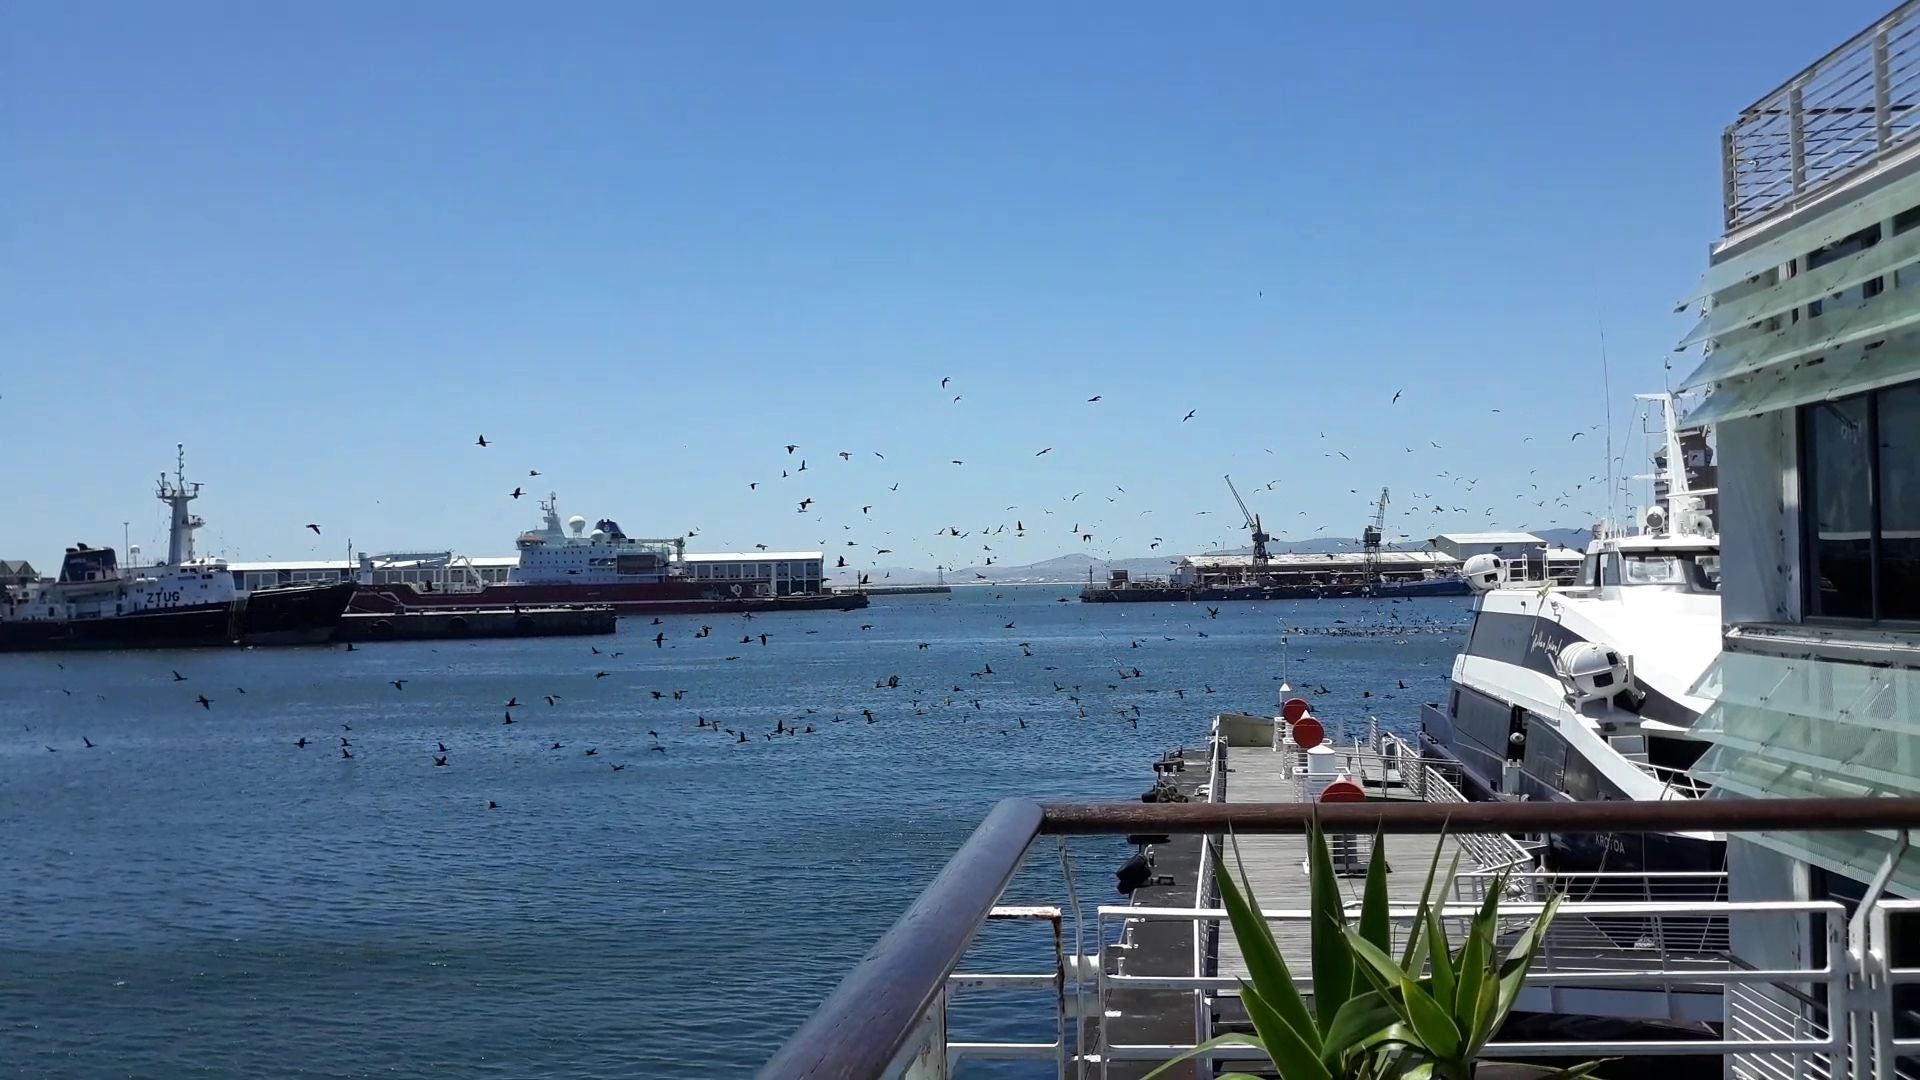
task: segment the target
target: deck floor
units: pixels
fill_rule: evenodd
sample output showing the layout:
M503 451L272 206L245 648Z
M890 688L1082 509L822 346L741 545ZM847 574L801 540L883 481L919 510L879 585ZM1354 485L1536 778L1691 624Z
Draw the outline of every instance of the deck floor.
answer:
M1244 868L1244 882L1265 911L1304 910L1310 906L1305 835L1248 835L1228 844L1228 864L1233 869L1233 850L1237 846L1240 867ZM1227 755L1226 802L1294 802L1300 799L1299 783L1288 767L1293 756L1261 747L1233 746ZM1459 849L1451 836L1404 834L1385 838L1389 868L1389 897L1396 902L1417 903L1436 849L1440 849L1441 873ZM1310 928L1303 920L1270 923L1282 954L1299 974L1305 974L1306 957L1310 955ZM1219 975L1244 978L1248 973L1241 953L1230 932L1220 934ZM1356 837L1353 875L1343 878L1350 900L1359 901L1372 837ZM1380 776L1377 768L1365 777L1370 798L1411 798L1397 788L1397 776ZM1462 854L1462 868L1471 866L1471 859Z

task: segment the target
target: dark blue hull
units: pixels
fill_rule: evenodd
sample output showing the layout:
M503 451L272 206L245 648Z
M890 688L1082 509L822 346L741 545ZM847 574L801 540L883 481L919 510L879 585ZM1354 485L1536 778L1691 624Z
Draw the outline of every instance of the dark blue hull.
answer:
M1577 874L1598 873L1614 874L1698 872L1720 872L1726 869L1725 840L1662 832L1640 833L1576 833L1547 835L1543 856L1544 868L1555 873ZM1429 737L1423 740L1423 755L1459 767L1462 793L1472 801L1496 801L1496 786L1447 748ZM1574 801L1567 794L1524 779L1521 794L1533 801ZM1679 898L1662 896L1655 899Z

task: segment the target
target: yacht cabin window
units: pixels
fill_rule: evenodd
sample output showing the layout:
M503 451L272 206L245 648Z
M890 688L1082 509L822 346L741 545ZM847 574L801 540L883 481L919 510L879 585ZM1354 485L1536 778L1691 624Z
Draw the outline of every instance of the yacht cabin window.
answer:
M1656 552L1626 552L1621 556L1624 583L1630 585L1648 584L1681 586L1691 591L1704 592L1717 592L1719 573L1719 556Z
M1803 547L1806 612L1817 619L1920 621L1920 382L1908 384L1800 408L1802 502L1806 535Z

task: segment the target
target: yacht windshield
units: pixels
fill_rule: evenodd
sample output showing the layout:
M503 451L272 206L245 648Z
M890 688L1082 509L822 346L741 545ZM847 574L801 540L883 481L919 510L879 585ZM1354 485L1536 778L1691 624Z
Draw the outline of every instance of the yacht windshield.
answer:
M1622 584L1648 584L1675 585L1701 592L1717 592L1720 574L1719 557L1715 554L1623 553Z

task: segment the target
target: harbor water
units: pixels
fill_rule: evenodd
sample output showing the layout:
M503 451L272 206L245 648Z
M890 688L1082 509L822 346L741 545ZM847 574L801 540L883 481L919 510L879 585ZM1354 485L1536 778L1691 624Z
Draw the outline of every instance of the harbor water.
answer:
M1082 605L1068 588L1030 587L877 598L866 611L624 620L616 637L294 649L0 656L0 1075L30 1077L731 1076L748 1074L867 950L999 797L1137 799L1159 751L1200 741L1214 712L1274 710L1285 636L1289 677L1337 732L1341 722L1413 730L1419 702L1439 700L1470 613L1465 599ZM1076 849L1088 899L1110 901L1117 839ZM1034 937L1006 936L1003 970L1032 967Z

